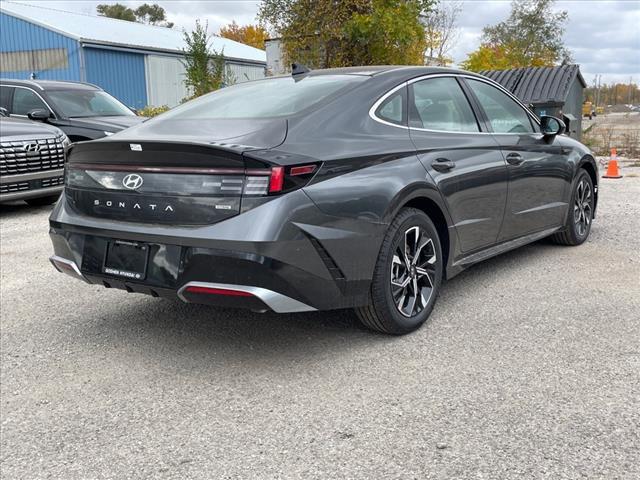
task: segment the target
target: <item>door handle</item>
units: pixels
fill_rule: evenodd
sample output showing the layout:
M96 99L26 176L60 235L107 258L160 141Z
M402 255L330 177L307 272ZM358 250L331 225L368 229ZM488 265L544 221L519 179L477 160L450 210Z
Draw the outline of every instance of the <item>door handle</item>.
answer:
M455 163L445 158L438 158L430 165L437 171L442 172L446 172L454 168L455 167Z
M511 152L513 153L509 153L506 157L506 160L509 164L514 165L519 165L524 162L524 158L519 153Z

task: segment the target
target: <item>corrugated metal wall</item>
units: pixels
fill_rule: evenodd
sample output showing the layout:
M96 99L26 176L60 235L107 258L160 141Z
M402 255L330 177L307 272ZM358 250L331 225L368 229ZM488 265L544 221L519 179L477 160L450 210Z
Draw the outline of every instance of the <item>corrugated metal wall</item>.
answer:
M155 55L146 55L146 79L148 104L152 106L159 106L166 105L170 107L174 107L180 103L182 99L189 96L188 90L184 84L185 75L185 68L179 57Z
M159 55L145 55L147 96L149 105L156 106L166 105L170 107L176 106L186 97L190 95L184 84L185 70L182 57ZM234 82L240 83L265 77L265 71L264 66L227 62L227 68Z
M84 52L87 76L87 82L96 84L128 106L137 109L142 108L148 104L147 100L145 74L145 60L143 54L97 48L85 47Z
M38 79L66 80L81 81L80 45L75 40L4 13L0 11L0 34L1 38L0 47L0 52L24 52L19 54L6 55L4 59L9 60L0 65L0 76L7 78L27 79L34 72ZM30 69L9 71L5 69L10 63L23 65L30 64ZM66 61L61 61L59 48L65 51Z
M265 77L265 67L262 66L227 62L227 69L235 83L242 83L247 81L260 79Z
M582 134L582 114L583 92L583 87L577 77L575 77L572 85L567 96L567 99L563 108L563 113L572 115L576 118L569 124L570 135L574 138L581 140Z

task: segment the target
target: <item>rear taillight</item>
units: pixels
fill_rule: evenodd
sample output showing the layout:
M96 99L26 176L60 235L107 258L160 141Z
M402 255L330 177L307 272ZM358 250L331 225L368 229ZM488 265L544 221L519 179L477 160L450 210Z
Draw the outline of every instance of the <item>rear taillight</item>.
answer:
M290 170L290 175L292 176L296 176L307 175L311 174L315 171L317 167L314 163L310 165L299 166L291 167Z
M306 165L282 166L274 166L269 169L253 169L247 170L247 174L244 191L244 195L251 196L258 196L271 195L283 193L305 186L311 179L318 169L319 164L304 164Z
M284 167L280 166L272 167L271 170L269 186L269 193L278 193L283 190L284 180Z

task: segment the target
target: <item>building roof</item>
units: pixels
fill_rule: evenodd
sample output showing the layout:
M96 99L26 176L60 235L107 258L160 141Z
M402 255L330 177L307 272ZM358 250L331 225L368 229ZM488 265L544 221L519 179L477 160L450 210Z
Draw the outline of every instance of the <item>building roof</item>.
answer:
M479 73L499 83L526 104L547 103L564 103L571 87L577 77L584 89L587 85L580 72L578 65L564 65L553 67L536 67L518 68L506 70L484 70Z
M1 12L83 42L103 45L162 51L176 53L180 53L185 46L183 32L177 29L148 25L105 17L89 15L80 13L63 11L39 5L11 2L2 0ZM266 59L265 51L225 38L213 36L211 40L211 48L218 52L224 51L224 57L265 63Z

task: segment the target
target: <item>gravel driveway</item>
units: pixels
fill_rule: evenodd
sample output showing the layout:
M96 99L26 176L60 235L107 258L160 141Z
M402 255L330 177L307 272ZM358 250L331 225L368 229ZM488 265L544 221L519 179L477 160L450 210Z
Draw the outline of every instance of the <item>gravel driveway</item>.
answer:
M640 170L627 168L623 180L602 180L599 214L588 242L577 249L541 242L481 263L446 284L429 323L415 334L396 339L360 330L351 311L288 315L258 314L184 304L85 285L55 272L46 260L51 250L47 233L48 208L0 207L1 249L1 471L2 479L257 478L395 478L409 479L640 478Z

